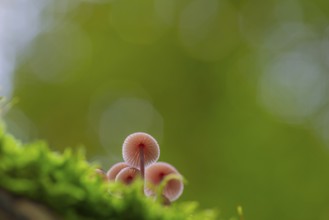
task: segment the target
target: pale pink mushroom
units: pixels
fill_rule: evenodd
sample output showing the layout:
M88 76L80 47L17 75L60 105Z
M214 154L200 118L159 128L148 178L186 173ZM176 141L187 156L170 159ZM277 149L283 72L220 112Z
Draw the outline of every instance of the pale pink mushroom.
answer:
M142 178L144 178L144 174L145 166L147 166L157 161L160 155L160 150L157 142L153 137L148 134L141 132L137 132L139 133L134 133L128 136L125 140L123 146L123 158L126 163L131 166L140 169Z
M120 162L115 164L107 171L106 175L108 180L111 181L115 181L115 179L118 173L123 169L129 166L128 165L128 164L124 162Z
M96 174L102 178L103 180L107 180L106 175L106 173L104 172L105 171L100 168L96 168L95 170Z
M123 169L117 174L117 175L115 179L116 182L121 182L128 185L132 183L139 175L140 177L140 171L138 169L130 167L128 167Z
M173 166L167 163L162 162L158 162L158 163L153 164L146 168L145 173L145 180L147 183L144 191L147 196L152 196L156 195L156 190L160 185L167 175L174 174L175 176L179 178L173 178L168 180L168 181L164 187L162 193L162 195L170 201L174 201L178 199L182 193L184 188L182 176L180 174Z

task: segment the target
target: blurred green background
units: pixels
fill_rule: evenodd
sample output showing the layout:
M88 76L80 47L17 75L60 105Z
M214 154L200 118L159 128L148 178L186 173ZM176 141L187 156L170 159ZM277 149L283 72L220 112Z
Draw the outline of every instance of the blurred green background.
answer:
M243 205L246 220L329 220L329 7L329 2L325 0L271 0L267 1L251 0L96 0L83 1L49 0L15 0L0 2L0 75L1 93L9 98L14 96L20 100L5 116L10 131L25 142L43 138L48 141L53 149L61 151L66 147L85 146L88 158L92 162L99 162L106 170L114 163L122 160L121 147L124 138L132 132L141 131L148 132L158 140L161 150L160 160L173 164L189 180L181 200L198 200L203 208L218 208L225 218L236 214L236 205Z

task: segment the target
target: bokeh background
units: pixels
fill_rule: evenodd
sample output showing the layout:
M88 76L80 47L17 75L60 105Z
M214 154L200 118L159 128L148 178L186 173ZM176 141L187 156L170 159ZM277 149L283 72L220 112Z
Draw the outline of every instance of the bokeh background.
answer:
M161 149L161 160L169 162L176 166L189 182L180 200L198 200L203 208L218 208L225 218L236 214L236 205L243 205L246 220L329 220L329 1L325 0L248 0L25 0L0 0L0 75L1 95L18 101L5 116L9 130L24 142L40 139L46 139L54 150L62 151L66 147L85 146L89 162L99 162L106 169L114 163L122 160L121 145L127 135L136 131L146 131L158 139Z

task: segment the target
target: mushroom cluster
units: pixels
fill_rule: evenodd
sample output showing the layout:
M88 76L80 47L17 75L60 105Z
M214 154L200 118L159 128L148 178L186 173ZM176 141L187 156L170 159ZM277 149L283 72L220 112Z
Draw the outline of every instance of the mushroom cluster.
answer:
M130 134L124 141L122 151L124 162L120 162L113 165L106 173L106 179L109 181L121 182L125 184L130 184L137 178L141 178L145 181L144 188L144 192L146 196L152 196L156 197L160 193L163 198L164 204L167 204L178 199L182 193L184 187L181 174L170 164L163 162L157 162L160 155L160 150L157 141L149 134L141 132Z

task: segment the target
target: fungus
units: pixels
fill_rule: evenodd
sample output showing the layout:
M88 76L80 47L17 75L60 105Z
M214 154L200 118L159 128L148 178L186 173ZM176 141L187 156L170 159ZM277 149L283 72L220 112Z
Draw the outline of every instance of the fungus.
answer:
M148 134L141 132L137 132L139 133L134 133L128 136L125 140L123 146L123 158L126 163L130 166L140 169L141 175L144 179L145 167L157 161L160 154L160 150L157 141L153 137Z
M117 175L115 179L116 182L121 182L128 185L132 183L139 175L140 177L140 171L138 169L131 167L127 167L123 169L117 174Z
M106 177L106 173L104 172L105 171L99 168L96 168L95 170L96 174L104 180L108 179Z
M115 181L115 179L118 173L123 169L129 166L127 165L129 164L127 164L123 162L120 162L115 164L107 171L106 175L108 180L111 181Z
M145 175L145 181L147 182L146 186L144 190L146 196L157 196L158 190L160 186L162 196L163 196L171 202L177 200L181 195L183 191L184 187L183 183L183 179L180 173L171 165L167 163L161 162L153 164L146 168Z

